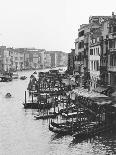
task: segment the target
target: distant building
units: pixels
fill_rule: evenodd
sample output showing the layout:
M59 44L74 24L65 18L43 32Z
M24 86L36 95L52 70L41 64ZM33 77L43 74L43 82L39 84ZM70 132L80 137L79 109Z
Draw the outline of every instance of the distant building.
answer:
M45 50L43 49L36 49L32 48L29 48L25 49L24 55L24 59L25 69L42 69L44 66L44 54Z
M67 69L69 74L73 74L75 66L74 64L75 56L75 49L71 49L71 53L68 53L68 65Z
M51 68L57 67L60 67L67 66L68 56L68 54L64 52L60 51L46 51L45 53L44 60L44 64L47 69L50 65Z
M60 67L67 66L68 58L68 54L64 52L60 51L56 51L56 67Z
M6 46L0 46L0 70L1 72L5 71L9 71L10 67L10 54L9 50L7 50Z
M45 51L44 56L44 67L47 68L51 68L51 56L49 52L47 51Z

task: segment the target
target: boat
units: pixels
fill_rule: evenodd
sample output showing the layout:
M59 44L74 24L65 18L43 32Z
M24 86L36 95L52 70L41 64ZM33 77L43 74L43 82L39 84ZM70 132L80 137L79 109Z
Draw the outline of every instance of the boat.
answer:
M112 123L108 124L101 123L101 124L95 122L91 122L91 123L86 126L85 126L73 134L73 139L76 140L81 140L92 137L93 136L98 135L105 132L112 130L114 128L116 128L116 124Z
M36 102L30 102L26 103L23 103L25 109L49 109L53 106L52 105L51 103L46 103L48 104L42 103L40 104Z
M22 80L24 80L28 77L24 76L21 76L20 79Z
M0 76L0 82L7 82L12 81L12 77L11 77L7 75L4 75Z
M4 96L7 98L11 98L13 96L9 93L8 93Z
M59 134L68 135L66 134L72 135L73 134L80 129L80 125L82 126L87 124L87 123L86 119L85 121L82 121L84 122L80 124L80 123L79 119L78 121L68 121L61 123L56 123L51 121L51 123L49 125L49 130L55 133Z
M57 114L58 113L53 113L55 114L47 114L39 115L33 116L37 119L43 119L56 118Z
M18 73L16 72L17 73L12 73L12 79L18 79L19 77Z
M56 122L58 123L52 121L51 119L51 126L58 128L59 128L63 127L67 125L67 126L72 125L72 120L71 122L69 121L64 122L60 123ZM74 122L73 121L73 123L74 123Z
M36 70L33 74L37 74Z
M74 122L76 123L70 123L70 125L62 124L57 127L53 126L51 125L53 124L49 124L49 130L53 132L58 134L67 135L67 134L71 135L76 131L78 130L78 123Z

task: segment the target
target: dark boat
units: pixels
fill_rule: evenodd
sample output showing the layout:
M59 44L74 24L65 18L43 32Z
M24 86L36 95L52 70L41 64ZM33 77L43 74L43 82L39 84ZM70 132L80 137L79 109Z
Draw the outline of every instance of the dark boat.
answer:
M25 105L25 103L23 104L25 109L49 109L53 106L52 105L51 103L44 104L46 103L41 104L43 103L39 104L37 102L33 102L33 104L31 101L30 103L26 103Z
M0 77L0 82L7 82L12 81L12 77L4 75L3 75L1 76Z
M50 124L49 125L49 130L53 132L58 134L67 135L67 134L72 135L76 130L77 132L78 127L79 126L75 124L75 125L76 126L72 126L74 125L72 122L72 125L66 126L68 125L63 124L65 125L62 124L61 126L55 127Z
M51 124L49 124L49 130L55 133L61 134L65 135L63 134L67 135L66 134L72 135L73 134L81 128L79 127L86 125L87 123L86 119L85 121L82 121L84 122L80 124L80 121L78 120L74 121L68 121L61 123L56 123L51 121Z
M24 80L28 77L24 76L21 76L20 79L22 80Z
M104 132L110 131L111 129L116 128L116 125L114 124L108 124L108 125L96 123L95 121L94 123L90 122L92 123L88 124L89 125L83 128L80 128L82 129L78 131L74 134L73 135L73 139L76 140L81 140L92 137L93 136L100 134Z
M13 96L9 93L8 93L4 96L7 98L11 98Z
M37 74L36 70L33 74Z

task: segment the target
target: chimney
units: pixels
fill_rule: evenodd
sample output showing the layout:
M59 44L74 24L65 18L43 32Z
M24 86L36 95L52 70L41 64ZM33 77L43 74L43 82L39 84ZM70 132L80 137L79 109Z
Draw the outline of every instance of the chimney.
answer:
M114 12L112 12L112 16L114 16Z
M116 17L115 16L114 12L112 12L112 18Z

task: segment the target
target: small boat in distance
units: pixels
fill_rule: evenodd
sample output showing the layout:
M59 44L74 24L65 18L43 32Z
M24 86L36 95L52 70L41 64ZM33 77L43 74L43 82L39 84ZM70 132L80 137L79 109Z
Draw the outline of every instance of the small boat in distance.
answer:
M13 96L9 93L8 93L4 96L7 98L11 98Z
M24 80L28 77L24 76L21 76L20 79L22 80Z
M18 73L17 72L13 72L12 75L12 79L18 79L19 77Z
M37 74L36 70L33 74Z

